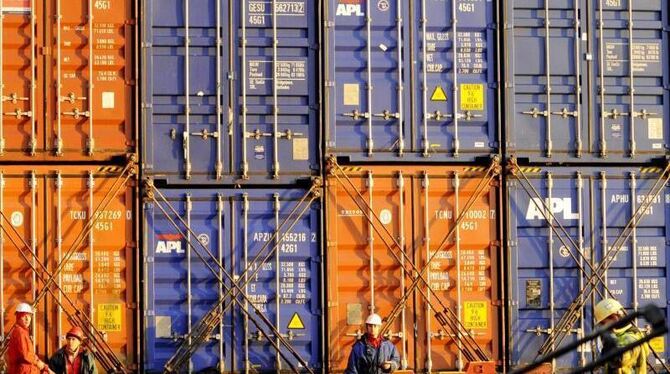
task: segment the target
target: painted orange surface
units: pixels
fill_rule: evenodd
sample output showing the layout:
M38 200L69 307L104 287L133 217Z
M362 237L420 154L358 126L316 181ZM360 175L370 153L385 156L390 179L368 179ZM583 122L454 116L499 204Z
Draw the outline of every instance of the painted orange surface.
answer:
M399 303L405 293L409 293L405 307L391 325L389 335L401 354L403 368L415 371L443 371L460 369L458 361L465 363L465 359L459 356L458 341L450 330L440 325L431 308L443 305L457 313L462 324L475 338L478 345L496 362L500 357L501 283L498 278L500 273L498 200L498 178L484 185L483 191L461 221L453 237L445 238L470 199L483 175L481 168L459 167L402 167L372 166L347 168L348 178L356 188L345 187L332 176L328 177L326 191L327 227L328 331L329 368L334 371L343 371L353 343L358 335L363 332L365 317L373 310L381 315L386 325L392 308ZM422 282L419 287L429 298L424 297L420 291L410 291L412 263L421 271L434 253L425 276L433 292ZM364 215L369 212L354 203L347 191L360 194L379 218L373 226ZM399 261L404 261L406 272ZM399 246L391 244L394 238Z
M68 1L54 0L39 2L4 0L2 10L2 51L0 58L5 85L2 92L0 131L0 160L104 161L136 151L135 112L135 34L133 1L89 0Z
M52 274L70 248L75 248L69 261L63 263L63 271L56 281L71 301L70 305L62 295L63 310L59 307L56 298L50 294L38 305L36 342L38 353L43 357L53 353L64 341L66 332L70 326L66 312L81 311L90 317L95 326L106 334L108 344L125 365L137 364L137 341L138 331L136 274L137 268L135 198L131 181L119 184L121 188L114 188L116 174L101 171L99 167L77 167L37 167L0 167L1 179L0 195L1 209L8 222L4 220L2 229L3 284L2 306L5 311L2 327L5 334L14 323L13 310L17 303L24 300L30 302L43 286L42 280L33 280L33 273L9 239L11 238L20 245L25 241ZM90 234L77 241L92 216L97 217ZM102 201L109 192L109 205ZM101 203L106 206L93 213Z

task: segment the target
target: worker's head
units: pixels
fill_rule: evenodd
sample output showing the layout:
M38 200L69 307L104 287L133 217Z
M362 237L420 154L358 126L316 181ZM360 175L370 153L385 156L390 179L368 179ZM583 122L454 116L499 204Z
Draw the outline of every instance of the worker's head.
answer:
M72 352L76 352L79 348L81 344L84 339L84 334L82 330L78 327L73 327L66 333L67 346L68 350Z
M17 323L25 328L29 327L32 320L33 315L34 311L30 305L26 303L20 303L17 307L15 312Z
M373 313L371 314L370 314L366 320L366 331L368 334L374 338L378 337L381 329L382 321L381 317L377 314Z
M617 300L613 299L604 299L598 303L595 307L594 312L594 316L597 324L603 326L611 324L616 322L620 320L623 316L623 307Z

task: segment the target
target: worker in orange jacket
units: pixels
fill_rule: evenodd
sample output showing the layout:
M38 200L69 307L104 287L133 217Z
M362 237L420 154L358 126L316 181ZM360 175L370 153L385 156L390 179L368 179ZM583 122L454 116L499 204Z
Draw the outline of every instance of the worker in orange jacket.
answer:
M39 374L40 372L53 373L44 362L39 359L34 350L33 340L30 335L30 326L34 312L31 306L26 303L20 303L17 307L15 312L16 318L16 323L10 335L9 340L7 354L8 374Z

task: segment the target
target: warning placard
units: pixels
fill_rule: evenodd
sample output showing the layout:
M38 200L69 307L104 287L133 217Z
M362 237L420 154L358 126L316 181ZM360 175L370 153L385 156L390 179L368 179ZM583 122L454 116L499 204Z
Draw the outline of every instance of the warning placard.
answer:
M447 101L447 97L445 92L444 89L440 86L436 86L431 96L431 101Z
M304 329L305 327L303 322L298 313L296 313L298 312L294 313L291 319L288 324L288 329Z
M118 332L122 330L122 316L123 304L98 304L97 312L98 318L98 329L108 332Z
M649 345L654 351L658 353L662 353L665 352L665 338L664 336L660 336L654 338L649 341Z
M466 329L471 329L475 328L480 329L484 329L488 328L488 303L485 301L467 301L462 305L464 305L463 312L463 324Z
M484 110L484 84L460 84L460 104L461 110Z

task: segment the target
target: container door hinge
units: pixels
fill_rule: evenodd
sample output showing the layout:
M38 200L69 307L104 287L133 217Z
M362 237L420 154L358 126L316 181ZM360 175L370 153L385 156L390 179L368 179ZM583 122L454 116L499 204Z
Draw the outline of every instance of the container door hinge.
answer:
M501 300L492 300L491 303L493 306L503 306L504 304L505 303Z
M50 47L44 46L43 46L39 48L39 53L42 55L50 55Z
M507 246L510 247L514 247L516 246L516 242L513 240L508 240L507 242Z
M155 314L154 310L151 310L149 309L144 311L144 316L148 316L150 317L155 315Z
M327 241L327 247L336 247L337 243L336 241Z
M131 19L126 19L124 22L124 24L129 25L135 25L137 24L137 20L134 18L129 18Z
M329 308L336 307L340 304L338 302L334 301L328 301L327 305L328 307Z
M136 80L134 79L128 79L130 80L126 80L125 83L128 86L135 86L136 84Z
M144 260L145 263L153 263L154 261L154 257L152 256L146 256Z
M127 308L132 309L137 309L138 307L136 303L127 303Z
M327 28L331 28L335 26L335 22L331 20L325 20L324 23L324 27Z
M333 81L325 81L324 84L325 87L335 87L335 82Z
M493 248L500 248L501 245L500 241L496 240L490 242L490 246Z

